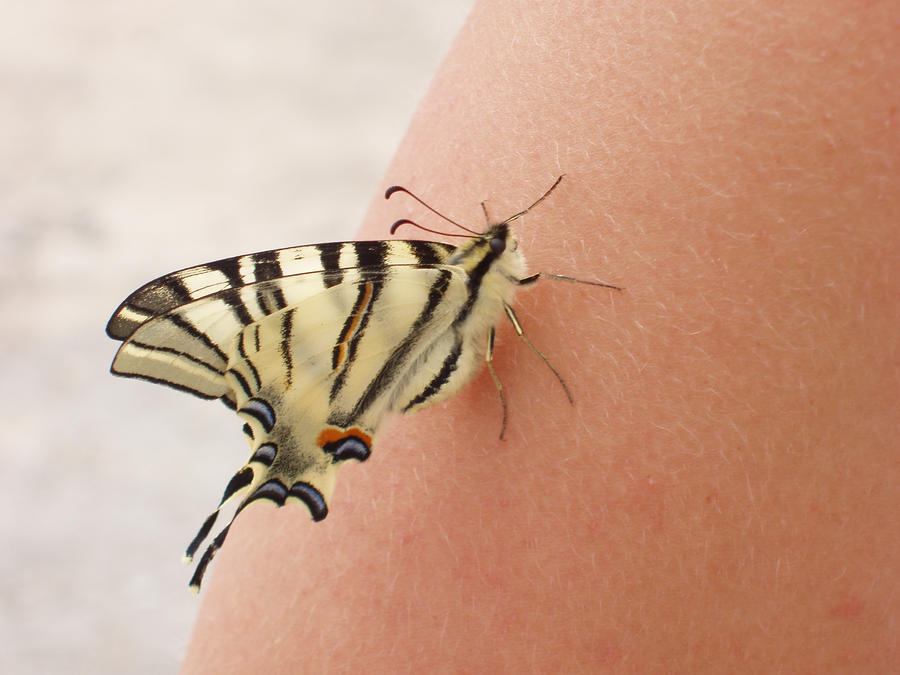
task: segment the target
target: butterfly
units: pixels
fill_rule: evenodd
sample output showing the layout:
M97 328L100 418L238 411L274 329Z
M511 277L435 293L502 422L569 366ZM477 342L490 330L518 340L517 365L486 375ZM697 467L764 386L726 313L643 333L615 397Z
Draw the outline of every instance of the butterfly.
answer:
M206 569L223 544L233 520L248 504L265 499L279 506L295 501L306 505L314 521L325 519L338 468L347 460L364 461L370 456L374 435L388 412L408 413L442 401L459 391L485 363L496 385L502 406L501 438L506 427L507 407L502 387L492 364L496 324L506 315L517 333L553 372L571 403L572 397L562 377L526 336L511 304L516 290L545 277L622 290L615 285L550 274L526 274L525 262L510 225L546 199L562 180L562 176L531 206L479 233L452 221L401 186L389 187L384 198L403 192L463 232L437 232L407 219L397 220L390 233L407 224L434 233L465 238L461 245L415 240L364 241L315 244L242 255L176 271L149 282L125 298L108 322L106 334L121 342L110 372L160 383L208 399L219 399L238 413L251 449L249 460L231 478L220 501L187 548L185 559L189 562L209 536L223 506L238 495L244 495L231 520L207 545L189 584L197 592Z

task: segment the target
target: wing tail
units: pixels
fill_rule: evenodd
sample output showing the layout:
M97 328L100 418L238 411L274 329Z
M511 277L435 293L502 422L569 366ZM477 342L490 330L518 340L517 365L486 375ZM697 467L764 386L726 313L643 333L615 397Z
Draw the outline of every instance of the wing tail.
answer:
M189 585L194 592L199 591L206 570L218 551L223 545L232 524L239 513L251 503L262 500L269 501L279 508L295 500L306 505L314 521L322 521L328 514L327 498L333 489L338 466L333 464L326 472L307 472L293 481L285 481L283 477L274 477L275 472L265 467L251 467L248 463L237 473L229 484L229 488L240 477L247 475L256 476L258 485L245 498L237 508L230 521L215 537L208 545L198 563ZM204 522L198 533L188 546L185 556L185 562L190 562L212 529L224 504L237 492L248 489L245 485L229 496L227 489L222 502Z
M257 433L262 439L250 459L230 480L216 509L207 518L186 550L185 561L190 562L209 535L224 505L240 494L247 493L229 522L208 545L198 563L190 584L191 590L198 591L207 568L224 542L233 521L242 510L255 501L266 500L280 507L293 501L305 504L314 522L322 521L328 514L328 501L333 491L339 466L348 460L365 461L371 452L371 434L358 427L344 428L329 426L321 431L312 446L300 450L296 446L289 452L281 453L275 441L280 435L275 427L269 434ZM295 444L297 439L291 436L281 444Z

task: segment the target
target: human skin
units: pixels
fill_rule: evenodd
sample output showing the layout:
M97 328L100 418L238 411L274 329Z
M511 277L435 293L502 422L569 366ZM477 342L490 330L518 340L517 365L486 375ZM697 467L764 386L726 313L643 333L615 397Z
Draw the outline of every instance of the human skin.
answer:
M207 577L183 672L546 672L892 672L900 660L900 463L898 459L898 273L900 57L895 3L827 1L796 6L773 2L530 3L486 0L478 2L409 128L382 187L399 182L462 223L481 228L483 199L495 220L527 206L565 172L557 191L515 225L530 269L622 284L624 292L545 280L517 295L516 306L527 333L568 381L575 405L507 323L500 327L494 361L509 402L509 428L501 442L498 395L486 370L452 401L386 424L367 463L343 468L327 520L315 525L302 505L278 509L260 502L241 513ZM401 195L375 200L361 231L362 238L384 238L389 223L406 216L431 226L449 227Z

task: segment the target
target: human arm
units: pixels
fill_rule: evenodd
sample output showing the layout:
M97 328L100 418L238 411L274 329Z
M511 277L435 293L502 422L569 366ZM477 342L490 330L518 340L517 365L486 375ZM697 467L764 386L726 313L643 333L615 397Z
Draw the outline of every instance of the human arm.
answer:
M486 371L449 403L394 422L378 437L371 460L342 470L329 518L314 525L302 508L249 507L238 519L210 574L184 672L213 669L397 672L588 672L603 664L634 670L824 670L856 664L875 671L897 661L898 581L897 342L897 218L900 213L897 151L898 57L890 4L818 3L815 18L777 3L478 3L399 147L384 184L402 183L457 219L479 225L482 199L497 218L532 202L560 172L568 176L554 194L517 227L531 269L622 284L624 293L541 280L519 296L516 307L530 337L562 372L575 396L571 407L543 365L503 326L494 361L511 405L507 440L498 441L498 398ZM363 238L384 238L387 225L414 212L378 197L362 227Z

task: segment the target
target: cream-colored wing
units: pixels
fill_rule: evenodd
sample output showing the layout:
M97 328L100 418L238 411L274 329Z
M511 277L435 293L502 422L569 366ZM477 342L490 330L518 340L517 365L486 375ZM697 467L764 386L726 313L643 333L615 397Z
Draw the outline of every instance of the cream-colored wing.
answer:
M208 518L186 553L191 558L211 531L222 505L237 495L244 495L235 514L259 498L282 505L294 499L305 504L316 521L325 518L338 467L347 459L366 460L375 433L386 411L402 409L408 398L421 394L434 381L424 363L447 359L440 351L452 348L450 328L467 295L464 273L455 268L420 260L416 263L374 266L346 265L328 283L319 275L308 273L217 290L153 316L137 325L126 338L114 362L113 372L154 380L207 397L219 397L231 405L245 421L244 429L252 448L249 461L231 478L218 508ZM227 527L211 542L198 566L191 585L198 588L206 567L227 536ZM275 310L274 297L284 306Z

